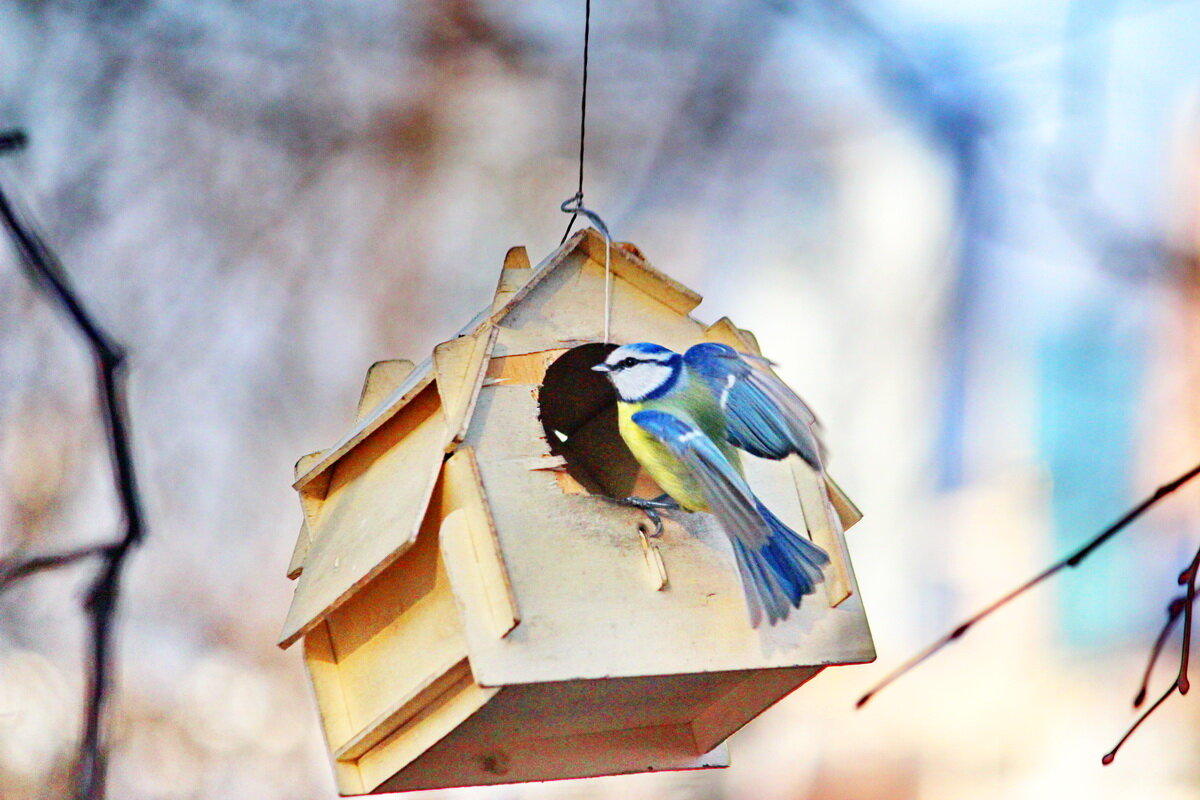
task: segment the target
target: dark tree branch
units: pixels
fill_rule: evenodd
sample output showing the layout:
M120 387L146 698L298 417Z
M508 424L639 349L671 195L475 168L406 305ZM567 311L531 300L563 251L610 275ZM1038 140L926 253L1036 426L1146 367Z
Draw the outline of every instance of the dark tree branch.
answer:
M1187 592L1184 599L1182 611L1184 622L1183 642L1181 648L1180 665L1176 678L1160 698L1139 717L1111 750L1102 757L1102 764L1107 765L1112 763L1118 751L1147 718L1152 714L1177 690L1182 696L1189 691L1190 683L1187 674L1190 655L1191 630L1196 592L1197 571L1200 566L1200 548L1190 564L1179 576L1179 583L1187 583ZM1170 620L1163 632L1169 631L1171 624ZM1172 601L1171 608L1176 607L1177 601ZM1166 638L1160 635L1159 644Z
M856 706L861 708L880 691L964 635L972 626L1026 592L1064 569L1076 567L1096 550L1122 531L1158 502L1177 490L1200 474L1200 463L1160 488L1087 543L1069 556L1057 562L973 615L937 641L892 672L858 700ZM1185 649L1180 675L1183 679L1180 693L1186 693L1186 650L1190 644L1191 607L1194 596L1197 560L1180 577L1180 583L1188 582L1188 593L1184 609ZM1161 698L1154 707L1162 703Z
M1135 708L1141 707L1148 691L1149 683L1154 667L1171 633L1183 612L1183 606L1187 599L1186 593L1183 597L1174 598L1168 606L1168 618L1151 650L1151 654L1144 671L1142 681L1133 702Z
M10 559L0 563L0 591L24 578L96 556L101 563L85 597L84 609L89 621L91 663L88 675L84 726L74 778L74 796L79 800L99 800L105 796L106 754L103 726L109 691L112 656L113 624L119 599L120 583L126 557L145 535L144 517L133 464L125 390L125 350L99 326L73 289L60 262L27 221L23 221L5 194L0 190L0 218L16 246L21 266L31 282L66 313L74 327L82 334L94 357L99 401L108 436L116 492L123 516L123 534L114 542L44 556ZM0 152L17 150L27 141L22 131L0 132Z

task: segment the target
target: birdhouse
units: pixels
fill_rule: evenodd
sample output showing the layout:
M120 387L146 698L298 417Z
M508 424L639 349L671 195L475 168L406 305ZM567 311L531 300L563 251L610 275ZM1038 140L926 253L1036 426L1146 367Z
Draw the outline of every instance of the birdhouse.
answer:
M614 392L603 376L591 370L615 344L603 344L606 286L611 289L611 338L616 344L649 340L681 352L697 342L716 341L756 354L755 337L724 319L708 326L688 316L702 297L651 267L631 244L612 244L607 272L605 240L591 229L579 232L534 269L519 247L506 256L494 302L422 363L380 361L368 372L354 425L334 446L299 460L295 482L305 517L288 575L297 583L279 645L301 642L342 795L726 766L725 738L828 666L871 661L875 653L842 534L861 516L840 490L795 456L781 462L745 457L746 476L757 495L789 526L808 535L832 557L820 589L779 624L751 626L729 539L708 513L668 513L661 536L647 536L644 514L611 499L660 493L624 445L617 430Z

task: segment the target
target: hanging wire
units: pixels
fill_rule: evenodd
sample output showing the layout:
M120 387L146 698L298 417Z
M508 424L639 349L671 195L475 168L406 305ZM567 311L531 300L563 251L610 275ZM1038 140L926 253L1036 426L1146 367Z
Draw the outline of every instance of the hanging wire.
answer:
M611 264L611 235L607 226L598 214L583 205L584 174L586 135L587 90L590 41L590 24L591 0L585 0L585 21L580 122L578 181L576 193L559 205L562 212L572 214L560 242L560 246L565 243L577 218L582 215L592 222L605 238L605 296L604 319L604 344L610 343L611 317L611 293L612 287Z

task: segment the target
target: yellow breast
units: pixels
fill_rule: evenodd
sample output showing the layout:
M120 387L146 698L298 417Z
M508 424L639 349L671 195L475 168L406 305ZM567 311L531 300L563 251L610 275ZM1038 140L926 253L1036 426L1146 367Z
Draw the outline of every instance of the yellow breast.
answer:
M651 406L651 404L618 402L619 430L623 439L635 457L662 489L688 511L705 511L710 510L700 487L692 477L688 469L658 440L632 421L632 415Z

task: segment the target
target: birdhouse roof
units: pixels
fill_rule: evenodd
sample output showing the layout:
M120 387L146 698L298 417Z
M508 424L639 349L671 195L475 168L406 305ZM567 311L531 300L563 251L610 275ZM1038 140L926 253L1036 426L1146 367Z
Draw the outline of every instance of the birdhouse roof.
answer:
M602 235L590 228L579 231L535 268L531 268L523 247L510 250L491 306L480 311L454 338L435 346L432 356L415 366L395 361L387 376L395 385L373 386L369 375L355 425L331 447L300 461L294 486L300 493L307 515L290 573L298 582L280 642L285 647L295 642L408 549L418 535L446 455L455 450L464 437L491 358L566 348L602 339L602 304L589 290L573 301L579 307L542 316L540 308L526 308L540 286L553 292L571 292L576 286L563 282L564 266L589 261L604 270L607 243ZM684 317L702 301L701 296L650 266L632 244L612 243L609 258L613 280L637 291L649 304L637 310L649 336L655 332L655 312ZM709 329L724 327L733 345L756 350L749 336L724 319ZM520 324L507 324L520 311ZM313 525L318 506L322 524ZM682 344L663 340L669 346Z

